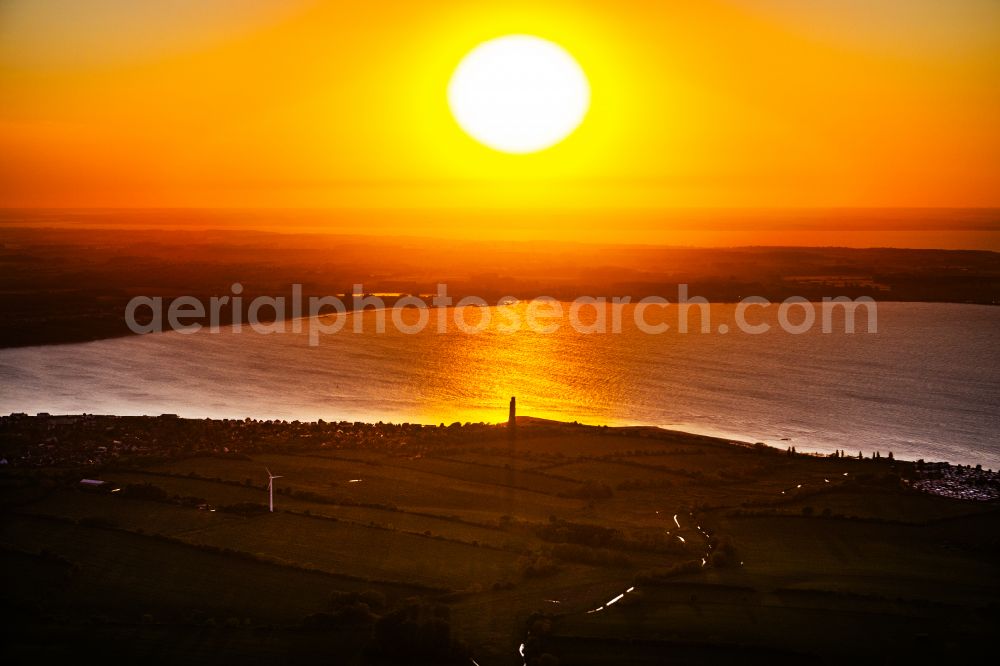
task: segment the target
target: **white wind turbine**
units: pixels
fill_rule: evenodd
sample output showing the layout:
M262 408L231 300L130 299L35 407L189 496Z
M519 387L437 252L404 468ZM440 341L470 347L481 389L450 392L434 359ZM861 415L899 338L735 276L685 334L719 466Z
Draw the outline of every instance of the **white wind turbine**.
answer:
M279 476L272 475L269 469L265 467L269 477L268 489L269 493L269 508L270 512L273 512L274 503L273 502L273 483L274 479L283 478L282 476L278 475Z

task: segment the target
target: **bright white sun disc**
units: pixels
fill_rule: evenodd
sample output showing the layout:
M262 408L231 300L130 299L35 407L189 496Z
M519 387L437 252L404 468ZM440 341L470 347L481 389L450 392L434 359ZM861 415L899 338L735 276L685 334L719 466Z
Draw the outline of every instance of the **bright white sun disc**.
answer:
M587 112L590 101L590 87L582 68L568 52L554 43L537 37L525 35L510 35L484 42L470 52L457 67L448 86L448 100L452 113L463 130L480 142L494 149L509 153L530 153L545 149L563 140L579 126Z

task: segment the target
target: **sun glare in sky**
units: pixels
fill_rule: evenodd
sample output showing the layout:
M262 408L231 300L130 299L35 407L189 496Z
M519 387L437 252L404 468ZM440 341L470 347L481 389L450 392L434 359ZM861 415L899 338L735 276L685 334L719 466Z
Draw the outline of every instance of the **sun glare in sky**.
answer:
M128 0L0 0L0 207L270 207L417 210L654 210L695 208L988 207L1000 204L1000 88L1000 4L994 0L680 0L561 1L389 0L179 0L139 3Z
M561 47L549 41L529 35L509 35L483 43L466 56L455 71L448 88L448 99L453 114L462 128L481 143L500 151L511 153L530 153L545 149L564 139L581 124L589 106L590 88L583 70L573 57Z

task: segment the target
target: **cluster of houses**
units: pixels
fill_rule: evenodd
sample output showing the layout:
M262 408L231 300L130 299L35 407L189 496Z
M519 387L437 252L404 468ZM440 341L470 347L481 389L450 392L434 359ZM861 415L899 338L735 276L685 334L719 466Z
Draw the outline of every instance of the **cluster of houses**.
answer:
M991 501L1000 499L1000 472L970 466L952 465L945 463L923 463L918 466L919 478L912 482L913 487L924 492L950 498L980 501Z
M119 427L120 423L107 420L118 418L86 414L82 415L52 415L42 412L34 416L18 413L0 417L0 432L3 436L3 455L8 464L20 467L65 467L99 465L125 455L140 455L149 453L153 450L148 444L148 438L141 435L142 428ZM170 418L169 414L160 418Z
M21 467L77 467L98 466L127 457L169 458L197 454L234 455L306 449L349 449L361 447L383 450L399 450L410 455L421 452L427 441L447 442L452 435L469 435L471 428L494 433L496 427L483 424L427 426L416 424L400 424L348 422L309 422L247 419L235 420L183 419L174 414L156 416L62 415L16 413L0 417L0 464Z

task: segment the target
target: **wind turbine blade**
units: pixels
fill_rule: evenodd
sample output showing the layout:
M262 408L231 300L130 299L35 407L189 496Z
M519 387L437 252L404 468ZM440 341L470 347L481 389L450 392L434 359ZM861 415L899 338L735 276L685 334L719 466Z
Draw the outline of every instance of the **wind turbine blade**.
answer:
M269 477L272 477L272 475L269 469L270 468L265 467L265 471L266 470Z
M283 478L283 476L279 475L277 476L270 477L273 479Z

